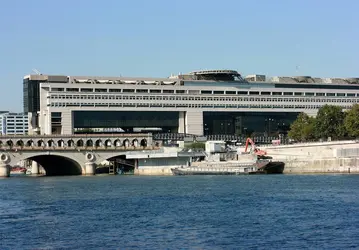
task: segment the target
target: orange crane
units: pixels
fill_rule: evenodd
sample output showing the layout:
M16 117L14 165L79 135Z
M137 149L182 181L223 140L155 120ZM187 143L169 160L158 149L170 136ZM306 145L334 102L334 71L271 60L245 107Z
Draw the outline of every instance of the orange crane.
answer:
M264 156L268 153L265 151L261 150L255 146L255 144L251 138L247 138L245 147L245 151L243 152L247 153L247 150L250 143L251 145L251 152L258 156Z

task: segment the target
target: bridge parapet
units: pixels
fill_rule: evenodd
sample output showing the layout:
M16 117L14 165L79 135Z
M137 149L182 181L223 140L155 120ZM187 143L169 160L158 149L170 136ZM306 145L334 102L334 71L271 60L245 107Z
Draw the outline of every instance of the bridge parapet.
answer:
M111 149L130 149L134 150L139 149L146 149L144 148L160 145L153 145L152 134L148 133L144 133L142 134L91 134L69 135L30 135L26 136L22 135L12 136L0 136L0 149L7 150L11 149L34 150L47 149L45 150L54 149L58 150L61 149L65 150L82 149L94 149L98 150Z

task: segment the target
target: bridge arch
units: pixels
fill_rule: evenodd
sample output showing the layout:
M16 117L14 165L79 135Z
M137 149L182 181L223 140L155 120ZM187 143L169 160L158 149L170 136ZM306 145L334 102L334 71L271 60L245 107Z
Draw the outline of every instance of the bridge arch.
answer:
M112 141L110 139L106 139L108 140L105 140L104 145L106 147L112 147Z
M97 147L101 147L102 145L102 141L103 140L99 139L95 141L95 146Z
M25 147L30 147L34 146L34 141L32 140L28 140L25 145L27 146Z
M77 175L81 175L83 170L79 160L71 158L65 155L58 153L46 154L46 152L42 152L40 153L36 153L24 156L16 160L32 160L36 162L42 166L45 170L47 176L56 176Z
M24 146L24 142L22 140L18 140L16 143L16 146L19 147L23 147Z
M48 147L52 147L56 145L55 144L53 140L48 140L47 145Z
M142 139L140 142L140 146L143 147L147 147L147 140L146 139Z
M6 145L9 147L13 147L14 145L13 141L12 140L8 140L7 142L6 140Z
M120 139L116 139L113 144L115 148L116 147L121 147L122 146L121 141Z
M57 141L57 146L60 147L64 147L65 143L62 139L61 139Z
M93 147L93 141L90 139L86 141L86 147Z
M83 147L84 145L84 141L81 139L77 141L76 144L77 147Z
M75 144L73 140L71 139L67 141L67 146L70 147L74 147Z
M45 146L44 141L43 140L39 140L38 142L37 140L37 145L38 147L42 147Z
M132 142L132 146L137 147L138 147L138 140L137 139L133 139Z
M130 142L129 139L125 139L123 142L123 146L125 147L129 147L130 146Z

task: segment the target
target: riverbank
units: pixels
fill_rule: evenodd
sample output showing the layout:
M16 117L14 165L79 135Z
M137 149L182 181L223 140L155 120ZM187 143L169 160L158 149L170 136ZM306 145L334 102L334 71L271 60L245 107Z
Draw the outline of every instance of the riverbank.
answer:
M272 156L274 161L280 161L285 163L284 174L322 174L326 173L337 174L359 174L359 144L355 141L338 141L336 142L312 143L275 146L268 146L263 148L269 156ZM171 168L176 166L151 166L135 168L135 175L172 175Z
M338 142L311 143L286 146L268 147L265 149L269 155L273 157L274 160L283 161L285 165L284 173L287 174L291 173L295 174L308 173L342 173L359 174L359 144L355 141L340 141Z

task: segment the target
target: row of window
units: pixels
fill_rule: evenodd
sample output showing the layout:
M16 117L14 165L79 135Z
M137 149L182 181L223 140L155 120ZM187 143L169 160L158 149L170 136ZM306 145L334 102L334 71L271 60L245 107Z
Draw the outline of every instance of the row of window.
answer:
M83 88L81 89L67 88L66 91L56 91L59 92L87 92L106 93L110 92L111 93L139 93L143 94L147 93L154 94L192 94L196 95L200 94L211 95L252 95L273 96L331 96L346 97L344 96L353 97L359 97L359 93L328 93L306 92L293 92L271 91L230 91L208 90L179 90L157 89L89 89Z
M101 96L80 96L83 97L90 97L88 98L80 98L86 101L86 99L93 100L116 100L120 101L123 100L127 102L128 100L145 101L181 101L179 102L188 101L192 101L215 102L311 102L315 103L322 102L331 102L335 103L339 102L348 103L355 103L359 102L359 98L330 98L306 97L296 97L290 98L286 97L210 97L178 96L112 96L105 95ZM55 98L59 96L55 95L50 97L53 99L63 99L61 98ZM73 100L77 98L66 98L64 99Z
M69 103L55 102L47 105L47 106L52 107L136 107L152 107L157 108L155 107L162 108L228 108L232 109L245 108L266 108L271 109L275 108L296 109L318 109L323 105L307 104L262 104L258 103L248 104L187 104L165 103L162 104L160 103L103 103ZM347 108L351 108L351 105L343 104L339 105L346 109Z

